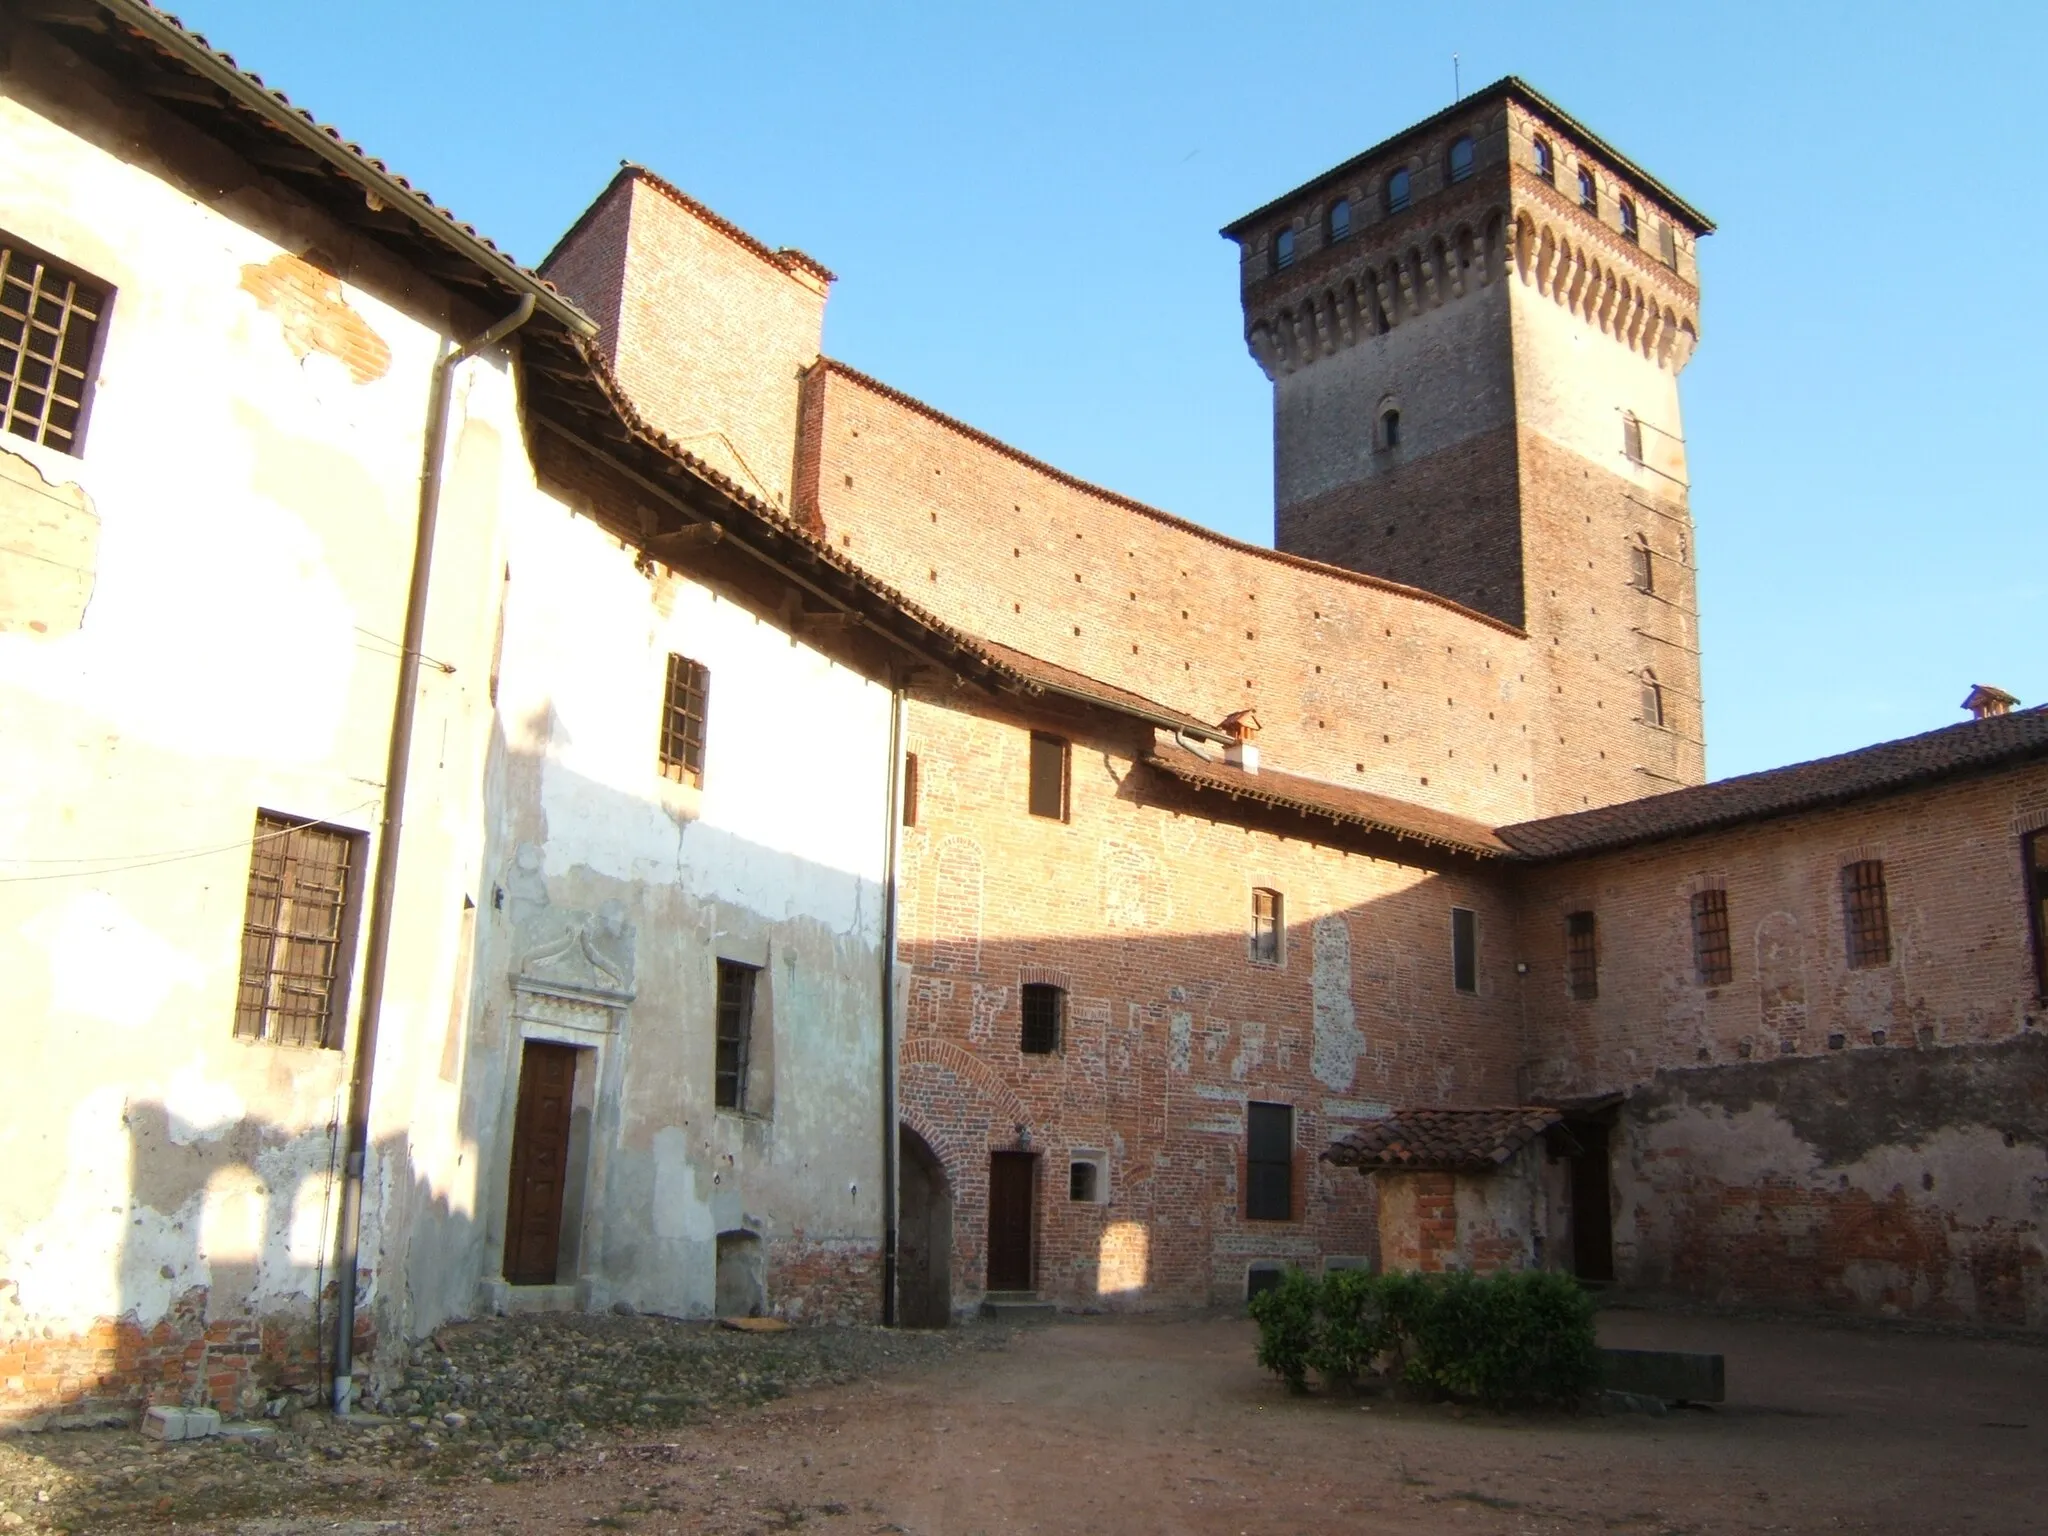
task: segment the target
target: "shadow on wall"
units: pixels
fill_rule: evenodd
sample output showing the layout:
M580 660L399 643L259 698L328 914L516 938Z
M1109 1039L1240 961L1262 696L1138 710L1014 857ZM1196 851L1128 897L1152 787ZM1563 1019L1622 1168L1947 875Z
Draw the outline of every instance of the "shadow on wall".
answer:
M120 1240L96 1260L110 1266L115 1308L81 1333L0 1339L5 1368L0 1417L40 1427L132 1418L143 1407L158 1403L213 1406L229 1417L261 1412L266 1401L288 1393L309 1400L326 1397L334 1339L332 1252L338 1194L333 1126L288 1130L251 1116L217 1130L191 1127L159 1102L137 1102L125 1110L127 1181ZM378 1277L366 1264L356 1332L358 1371L367 1370L377 1339L372 1320ZM372 1148L373 1184L384 1168L386 1189L406 1189L404 1149L388 1141ZM388 1221L399 1206L430 1209L439 1220L453 1220L445 1200L416 1185L369 1219Z

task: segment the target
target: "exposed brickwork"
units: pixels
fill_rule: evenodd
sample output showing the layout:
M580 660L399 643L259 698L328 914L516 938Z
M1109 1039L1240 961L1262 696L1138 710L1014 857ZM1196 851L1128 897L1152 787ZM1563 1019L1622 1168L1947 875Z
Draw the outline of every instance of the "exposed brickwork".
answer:
M767 1245L767 1290L771 1314L801 1323L846 1325L873 1324L881 1322L882 1280L882 1255L875 1243L860 1241L807 1239L800 1233L790 1238L771 1240Z
M277 316L287 343L300 358L316 352L338 359L358 384L381 379L391 366L391 351L388 344L344 298L333 260L319 251L308 251L304 257L282 253L263 263L251 263L243 267L241 285L259 304Z

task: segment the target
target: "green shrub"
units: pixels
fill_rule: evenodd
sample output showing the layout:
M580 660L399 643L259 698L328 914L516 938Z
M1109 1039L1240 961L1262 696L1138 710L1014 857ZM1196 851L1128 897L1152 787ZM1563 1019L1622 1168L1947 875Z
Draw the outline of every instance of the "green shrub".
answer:
M1321 1291L1321 1283L1298 1268L1289 1268L1279 1284L1251 1298L1249 1312L1259 1326L1258 1363L1282 1377L1291 1392L1306 1392L1306 1376L1315 1342Z
M1383 1355L1411 1386L1499 1406L1515 1403L1570 1404L1598 1382L1592 1299L1571 1276L1545 1271L1504 1271L1483 1277L1460 1271L1437 1275L1335 1271L1318 1281L1297 1269L1251 1302L1250 1312L1259 1325L1258 1362L1282 1377L1293 1392L1306 1391L1306 1371L1312 1367L1331 1385L1343 1385L1371 1370Z

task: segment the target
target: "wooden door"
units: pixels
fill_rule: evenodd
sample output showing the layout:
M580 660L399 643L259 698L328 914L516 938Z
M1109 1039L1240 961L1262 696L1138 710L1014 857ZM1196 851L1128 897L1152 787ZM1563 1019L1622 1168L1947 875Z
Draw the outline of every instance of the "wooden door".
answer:
M1609 1157L1609 1127L1603 1123L1577 1122L1567 1128L1583 1150L1571 1160L1571 1194L1574 1270L1581 1279L1608 1282L1614 1278Z
M556 1280L577 1050L573 1047L529 1041L523 1050L512 1152L510 1188L506 1229L504 1275L513 1285L553 1284Z
M1032 1235L1036 1155L1018 1152L991 1153L989 1184L989 1226L987 1288L991 1291L1028 1291L1033 1288Z

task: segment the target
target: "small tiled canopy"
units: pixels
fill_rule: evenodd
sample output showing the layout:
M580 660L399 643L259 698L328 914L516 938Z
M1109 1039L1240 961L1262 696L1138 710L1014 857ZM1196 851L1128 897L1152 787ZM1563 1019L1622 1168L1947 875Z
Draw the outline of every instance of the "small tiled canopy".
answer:
M1404 1171L1487 1172L1499 1168L1530 1143L1563 1120L1559 1111L1548 1107L1518 1106L1489 1108L1408 1108L1364 1125L1326 1150L1321 1158L1338 1166L1358 1168L1361 1172Z

